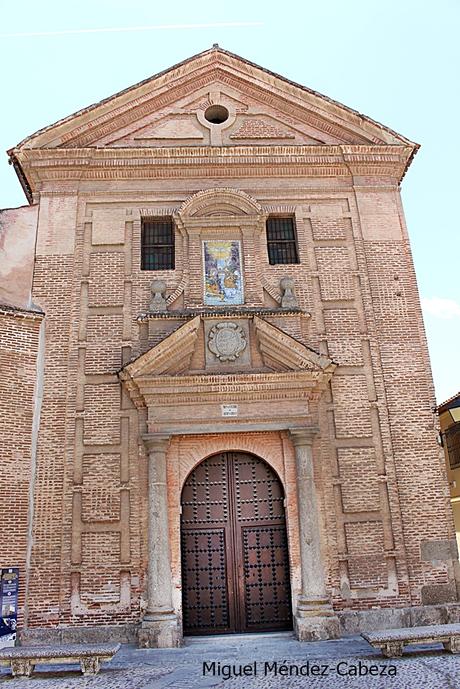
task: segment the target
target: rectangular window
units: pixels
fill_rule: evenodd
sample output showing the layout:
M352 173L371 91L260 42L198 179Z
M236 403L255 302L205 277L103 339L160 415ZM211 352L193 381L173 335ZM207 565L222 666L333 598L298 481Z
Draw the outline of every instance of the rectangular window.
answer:
M141 270L169 270L175 268L175 248L174 225L171 218L166 217L164 218L148 218L142 220L141 239Z
M267 246L270 265L281 264L295 264L299 263L296 232L295 225L293 217L269 217L266 222Z

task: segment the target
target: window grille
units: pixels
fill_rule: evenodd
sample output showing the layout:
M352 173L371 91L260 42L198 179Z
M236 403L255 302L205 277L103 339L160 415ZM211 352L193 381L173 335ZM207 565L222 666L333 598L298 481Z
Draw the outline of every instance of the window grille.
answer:
M267 246L270 265L281 264L295 264L299 263L296 232L294 218L290 217L272 217L267 219L266 225L267 241Z
M171 218L160 218L156 219L143 219L141 233L141 270L167 270L175 268L175 247L174 226Z

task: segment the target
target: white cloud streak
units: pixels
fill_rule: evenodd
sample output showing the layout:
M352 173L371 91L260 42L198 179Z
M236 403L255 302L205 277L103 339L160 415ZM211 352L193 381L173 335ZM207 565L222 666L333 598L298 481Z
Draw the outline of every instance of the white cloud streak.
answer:
M460 304L453 299L434 297L429 298L422 298L421 301L423 311L428 314L437 318L444 319L449 319L460 318Z
M260 22L216 22L218 23L174 24L145 26L125 27L96 28L80 29L73 29L54 31L26 32L4 33L0 34L0 38L13 38L70 35L100 33L133 32L165 30L192 30L197 29L220 28L261 27L264 23Z

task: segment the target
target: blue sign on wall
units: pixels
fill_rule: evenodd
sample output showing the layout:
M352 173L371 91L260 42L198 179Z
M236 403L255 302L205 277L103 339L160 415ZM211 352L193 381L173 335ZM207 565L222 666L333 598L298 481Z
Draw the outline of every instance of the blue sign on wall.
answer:
M3 568L0 573L0 648L14 646L16 641L17 614L18 608L19 568Z

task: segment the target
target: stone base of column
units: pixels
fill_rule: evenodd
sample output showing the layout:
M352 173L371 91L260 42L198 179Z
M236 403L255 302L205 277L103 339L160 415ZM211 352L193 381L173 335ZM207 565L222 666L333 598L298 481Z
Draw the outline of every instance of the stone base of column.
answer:
M147 613L144 618L139 629L138 636L138 643L140 648L172 648L182 646L182 637L180 632L176 615L171 612L166 613Z
M294 630L297 637L300 641L313 641L339 638L341 635L341 629L339 620L328 600L318 600L314 601L301 599L298 604L294 619Z

